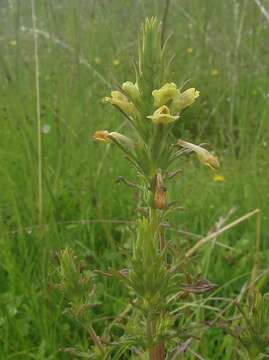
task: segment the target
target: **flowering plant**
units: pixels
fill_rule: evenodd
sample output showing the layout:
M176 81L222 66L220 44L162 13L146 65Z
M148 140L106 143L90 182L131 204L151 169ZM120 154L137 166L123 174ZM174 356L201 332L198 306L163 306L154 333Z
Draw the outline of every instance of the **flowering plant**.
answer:
M166 353L166 343L180 336L172 331L173 323L178 320L172 316L172 309L177 306L183 293L208 291L211 287L208 282L202 286L183 286L183 275L179 270L178 260L172 256L165 241L163 225L164 217L172 210L177 208L176 202L168 202L167 195L167 186L170 179L176 175L178 171L172 168L176 161L182 154L192 152L196 153L200 162L215 170L220 166L217 158L204 148L181 139L174 142L171 130L176 123L182 120L184 110L193 104L199 96L199 91L194 88L184 90L172 82L167 82L167 66L165 56L167 42L162 46L161 39L161 26L156 19L147 19L142 29L139 45L138 62L135 66L136 82L125 81L119 90L112 91L110 97L105 97L104 102L114 106L127 119L132 131L131 138L119 133L106 130L98 130L94 135L94 139L103 143L112 143L118 147L136 170L139 183L137 187L140 193L140 205L144 209L143 214L138 216L136 236L134 240L132 256L130 260L130 267L127 274L118 274L129 289L133 299L132 303L139 313L139 320L144 326L144 331L140 337L140 341L151 360L158 360L165 359Z

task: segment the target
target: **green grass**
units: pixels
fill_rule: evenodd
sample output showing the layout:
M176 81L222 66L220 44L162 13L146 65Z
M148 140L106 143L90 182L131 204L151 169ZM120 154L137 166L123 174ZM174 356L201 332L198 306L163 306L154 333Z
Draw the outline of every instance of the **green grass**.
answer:
M122 268L126 266L126 256L131 240L128 226L124 224L96 223L81 223L81 220L112 219L132 220L135 216L137 196L114 180L119 176L132 177L127 163L122 160L119 153L92 142L91 135L97 129L114 130L124 126L115 112L102 104L101 99L115 86L130 78L133 73L132 60L137 50L136 38L139 27L145 16L163 16L165 2L160 0L68 1L37 1L37 26L40 30L39 41L41 116L42 125L50 125L50 132L42 135L43 183L43 222L46 226L44 231L38 230L38 167L34 54L30 2L17 2L9 0L0 3L0 85L0 310L0 359L71 359L71 355L59 352L59 348L74 347L86 351L89 345L88 335L79 324L74 323L63 314L63 300L51 287L58 250L68 246L73 247L89 269ZM176 228L204 235L233 207L237 209L228 222L257 207L262 210L262 254L261 269L266 269L269 257L268 241L269 203L268 181L269 175L269 126L268 119L269 99L268 40L269 24L254 1L172 0L165 33L174 32L170 42L170 53L175 55L170 79L182 84L187 80L201 91L199 101L187 111L175 130L175 136L198 143L206 141L216 150L222 165L220 173L226 178L222 183L215 182L210 171L194 163L196 159L188 158L179 165L184 172L173 181L172 197L178 199L185 210L175 215L172 222ZM238 276L239 280L221 288L218 296L235 297L248 278L240 276L251 271L255 249L255 219L253 218L229 231L218 240L234 249L228 250L216 245L209 254L210 245L206 245L197 259L197 268L221 286ZM96 331L100 334L110 319L124 309L128 303L125 291L118 281L97 276ZM230 349L234 342L220 331L212 329L205 334L205 340L198 350L207 359L231 359ZM169 236L180 249L196 242L192 238L168 232ZM205 316L198 308L196 317ZM113 65L113 60L119 60L119 65Z

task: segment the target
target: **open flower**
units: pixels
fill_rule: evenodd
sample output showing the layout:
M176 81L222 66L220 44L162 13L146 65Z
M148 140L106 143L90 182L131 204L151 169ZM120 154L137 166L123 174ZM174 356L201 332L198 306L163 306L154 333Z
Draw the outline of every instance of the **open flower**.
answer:
M216 182L224 182L225 181L225 177L223 175L217 174L213 177L213 180Z
M171 109L176 113L178 113L185 108L193 104L195 100L195 99L199 97L200 92L198 91L194 88L190 88L181 93L180 90L177 90L177 92L173 99Z
M120 64L120 60L118 59L113 59L112 63L114 67L115 66L118 66Z
M202 163L208 166L212 169L214 170L218 169L220 165L219 164L218 158L213 155L207 150L203 148L200 146L181 140L178 140L177 144L186 149L193 151L197 154L198 158L201 162Z
M130 98L134 102L138 100L140 96L140 94L137 83L135 83L135 84L129 81L122 83L122 89Z
M93 136L94 139L101 142L106 143L110 143L111 141L111 139L109 137L109 132L107 131L96 131Z
M161 89L155 90L152 93L152 94L154 98L154 105L155 107L159 107L166 104L171 100L173 99L177 92L178 91L176 85L173 83L167 83L160 88Z
M112 91L111 93L111 97L106 97L104 98L104 102L109 103L116 106L117 107L121 110L127 115L133 118L137 117L138 115L137 109L135 107L133 103L129 102L126 96L119 91Z
M150 119L156 124L167 124L175 121L180 117L178 116L171 115L170 110L166 105L163 105L154 112L153 115L148 116L146 117Z

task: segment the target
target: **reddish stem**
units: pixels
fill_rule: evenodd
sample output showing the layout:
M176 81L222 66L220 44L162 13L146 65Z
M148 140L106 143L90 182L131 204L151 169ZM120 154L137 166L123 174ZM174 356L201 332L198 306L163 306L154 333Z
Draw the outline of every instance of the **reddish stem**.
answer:
M153 348L150 351L150 360L165 360L165 351L164 342L161 342L161 343L157 345Z

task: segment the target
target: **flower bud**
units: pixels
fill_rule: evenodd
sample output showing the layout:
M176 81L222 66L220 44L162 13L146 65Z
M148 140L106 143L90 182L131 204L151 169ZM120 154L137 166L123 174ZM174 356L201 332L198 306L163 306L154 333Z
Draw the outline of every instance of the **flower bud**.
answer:
M128 137L120 133L116 132L112 132L108 134L108 137L113 141L130 150L134 148L134 142Z
M152 93L152 94L154 98L154 105L155 107L159 107L163 105L167 104L167 102L173 99L177 92L177 88L175 84L173 83L167 83L160 88L161 89L155 90Z
M188 89L182 93L178 90L172 102L172 108L175 113L178 113L185 108L193 104L196 98L199 97L200 92L198 91L194 88L189 88L191 89Z
M214 156L207 150L199 146L182 140L178 140L178 145L186 149L188 149L195 152L197 155L200 162L208 166L212 169L214 170L218 169L220 165L219 164L218 158Z
M114 142L124 147L124 148L131 149L134 147L134 144L132 140L126 136L117 132L109 132L105 130L103 131L96 131L93 137L96 140L105 143L109 143Z
M122 90L128 95L131 100L135 102L139 99L140 95L140 93L136 82L135 84L129 81L122 83Z
M178 116L174 116L170 114L170 109L165 105L163 105L154 112L153 115L148 116L146 117L150 119L156 124L167 124L175 121L180 117Z
M162 209L162 210L167 208L166 189L164 185L161 173L157 173L156 177L155 178L155 183L154 202L154 207L158 209Z
M133 103L129 102L126 96L119 91L112 91L111 94L111 99L110 97L106 97L104 98L104 102L109 103L116 106L117 107L127 115L133 118L134 118L138 116L138 112Z

